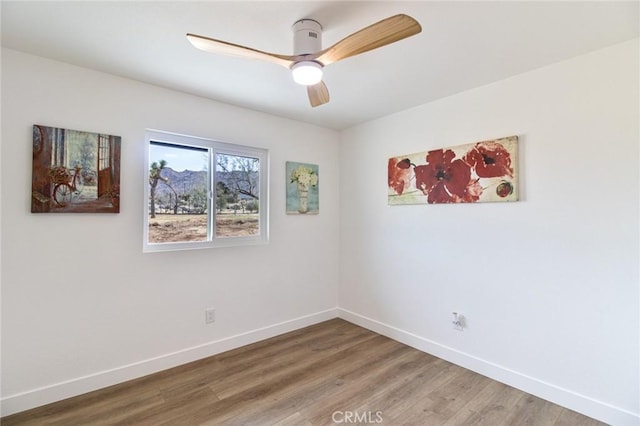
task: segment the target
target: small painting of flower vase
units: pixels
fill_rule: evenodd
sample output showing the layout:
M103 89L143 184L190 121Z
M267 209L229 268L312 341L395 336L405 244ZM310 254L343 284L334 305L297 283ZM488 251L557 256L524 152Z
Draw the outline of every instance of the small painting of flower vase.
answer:
M286 162L287 195L286 200L286 214L319 214L319 201L318 197L319 187L319 181L318 166L311 164L292 162Z

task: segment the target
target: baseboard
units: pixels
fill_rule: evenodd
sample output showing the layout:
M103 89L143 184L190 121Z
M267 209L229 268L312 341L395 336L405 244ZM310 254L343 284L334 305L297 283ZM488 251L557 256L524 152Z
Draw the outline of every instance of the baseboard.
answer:
M629 411L552 384L534 378L491 362L457 350L425 338L344 309L338 307L338 316L345 320L418 349L508 385L606 423L617 426L625 426L640 425L640 415Z
M338 313L335 308L301 317L207 343L116 368L77 378L63 382L17 394L11 395L0 399L0 414L5 416L92 391L140 377L204 358L259 341L337 317Z
M488 377L612 425L621 426L640 425L640 415L534 378L446 346L425 338L341 308L335 308L247 332L109 370L21 393L0 398L0 414L5 416L92 391L140 377L220 353L337 317L353 323Z

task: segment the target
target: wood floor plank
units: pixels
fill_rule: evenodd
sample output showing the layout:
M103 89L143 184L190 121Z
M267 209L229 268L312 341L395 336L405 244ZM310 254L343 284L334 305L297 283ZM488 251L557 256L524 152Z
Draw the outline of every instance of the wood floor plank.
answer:
M298 412L295 413L273 424L273 426L313 426L313 424L311 423Z
M218 377L216 381L211 384L212 388L221 399L226 398L255 386L257 382L269 382L290 374L292 369L307 371L312 363L317 362L318 356L327 357L377 336L366 330L357 330L353 329L348 332L309 341L297 347L284 349L275 356L262 360L254 365L246 365L244 369L227 373Z
M297 411L324 400L327 396L341 393L348 387L352 386L352 375L356 370L365 374L370 373L378 362L383 362L391 357L399 357L408 352L406 347L386 338L381 338L367 347L363 344L357 349L361 352L349 354L345 351L336 355L337 365L327 364L323 367L313 365L314 374L306 374L304 385L291 388L289 392L275 397L267 404L261 407L259 415L250 416L256 420L256 424L264 424L272 418L276 418L293 410ZM240 424L250 424L246 414L233 419ZM345 368L348 356L353 356L354 360L349 367Z
M361 406L362 402L369 400L381 392L381 383L386 388L405 381L408 376L415 374L415 363L421 362L425 359L420 352L410 349L402 352L393 352L390 359L384 359L380 365L371 365L372 369L368 371L358 369L340 378L344 381L340 389L332 393L325 395L302 409L301 413L314 424L326 424L334 413L354 410Z
M445 422L443 426L447 426L466 425L470 426L481 425L492 426L504 423L509 413L509 408L514 406L527 394L502 383L491 381L491 383L481 391L456 413Z
M441 376L441 386L434 386L433 390L425 389L418 389L409 400L401 400L396 404L384 410L386 415L399 424L427 424L442 425L460 409L469 402L471 398L489 384L490 380L473 372L454 366L449 366L449 376ZM416 397L416 393L421 396Z
M305 362L302 368L288 368L286 374L251 389L252 391L265 396L264 401L254 403L250 410L244 405L232 419L234 424L251 424L251 419L261 420L255 424L264 424L270 417L275 415L280 416L281 410L300 407L303 400L312 400L320 395L333 391L340 384L333 379L335 374L343 374L355 365L365 362L367 354L394 345L394 342L382 336L374 335L368 339L339 351L326 354L318 353L318 359L311 363ZM220 417L206 419L219 421Z
M166 399L162 405L156 407L152 410L139 411L134 413L125 413L118 421L113 423L109 421L108 424L136 425L137 426L153 426L161 424L185 425L191 423L182 423L182 419L185 414L203 407L213 406L219 401L213 392L209 389L205 387L193 392L187 397Z
M434 426L502 425L579 426L603 426L600 422L472 372L340 319L334 319L161 372L0 419L1 426L94 426L111 425L160 426L199 426L252 425L307 426L345 424L379 423L383 425Z
M562 408L559 406L532 395L527 395L520 399L505 421L505 424L512 425L520 425L524 426L544 424L549 425L555 424L561 414Z
M554 426L574 426L578 425L583 426L606 426L605 423L600 422L596 420L585 416L581 414L571 410L567 409L562 409L560 414L558 418L554 424Z
M106 423L108 419L118 413L143 411L158 407L164 403L164 399L160 396L158 390L154 388L140 389L126 385L116 389L110 387L97 392L105 392L101 395L94 392L28 411L30 415L25 420L21 414L2 418L0 422L1 426L26 425L52 425L89 424Z

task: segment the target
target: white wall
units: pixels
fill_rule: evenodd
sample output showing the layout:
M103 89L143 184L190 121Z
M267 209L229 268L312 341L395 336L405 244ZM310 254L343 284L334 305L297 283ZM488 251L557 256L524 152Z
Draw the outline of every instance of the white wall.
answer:
M339 136L337 132L240 108L4 49L2 55L2 375L3 415L161 369L335 316L338 276L338 164ZM267 148L271 167L270 243L266 246L142 254L145 127ZM31 127L33 123L122 136L121 191L121 214L30 214L31 158ZM321 177L320 214L316 216L285 216L285 164L287 160L318 163ZM216 324L204 325L204 309L216 308Z
M354 127L341 134L341 268L340 305L344 317L485 374L614 424L640 424L639 359L639 152L639 92L638 39ZM455 205L386 206L387 161L388 157L512 135L520 136L520 202ZM462 333L451 329L451 311L463 313L468 326Z
M2 54L2 203L2 415L7 414L181 363L334 316L339 297L341 316L462 365L614 424L637 424L639 407L638 176L639 161L638 44L636 40L435 102L339 133L3 49ZM271 156L271 241L268 246L141 254L144 128L153 128L269 148ZM515 134L520 136L521 202L507 204L386 206L386 165L387 157ZM122 135L122 204L120 215L30 214L31 127L33 123ZM287 159L320 164L321 180L321 215L306 217L284 215L284 163ZM451 329L450 313L456 309L467 317L467 328L461 333ZM203 310L209 306L217 308L217 323L205 326ZM298 249L311 241L313 257Z

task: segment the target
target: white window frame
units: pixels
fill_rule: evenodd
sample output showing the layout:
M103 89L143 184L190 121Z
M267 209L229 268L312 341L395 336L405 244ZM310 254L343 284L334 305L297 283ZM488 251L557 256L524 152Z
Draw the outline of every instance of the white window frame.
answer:
M156 130L146 129L145 134L144 179L144 189L143 210L144 214L143 235L143 252L158 252L223 247L260 245L268 243L269 229L269 155L266 149L216 141L204 138L184 135ZM156 142L189 147L204 148L209 150L209 162L208 169L210 173L208 185L208 241L156 243L149 243L149 204L150 190L149 181L150 159L149 151L152 142ZM216 237L215 224L216 211L215 194L216 183L215 179L216 157L217 153L256 158L259 159L259 231L258 235L235 237Z

